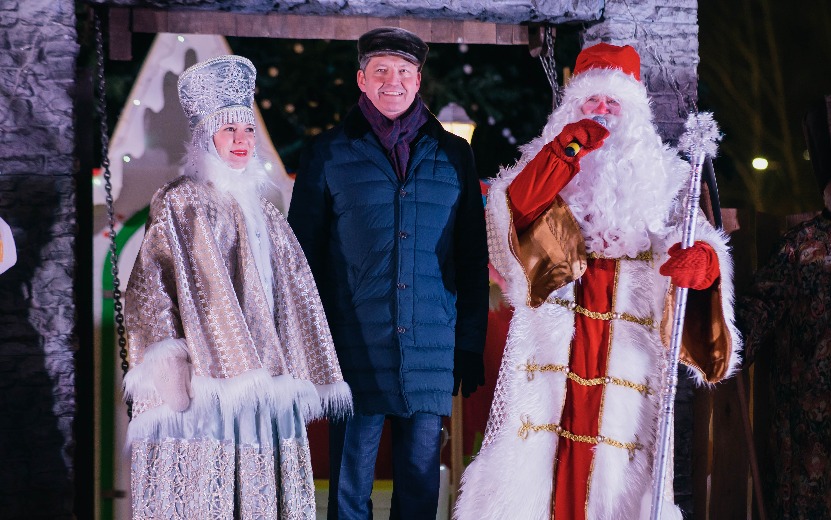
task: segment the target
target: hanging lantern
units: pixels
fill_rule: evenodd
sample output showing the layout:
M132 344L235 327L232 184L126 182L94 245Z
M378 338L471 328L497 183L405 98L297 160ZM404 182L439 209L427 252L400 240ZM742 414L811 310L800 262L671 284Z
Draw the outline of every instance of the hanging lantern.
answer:
M469 117L465 111L460 105L451 102L439 111L437 118L444 128L448 131L463 138L470 144L472 137L476 125Z

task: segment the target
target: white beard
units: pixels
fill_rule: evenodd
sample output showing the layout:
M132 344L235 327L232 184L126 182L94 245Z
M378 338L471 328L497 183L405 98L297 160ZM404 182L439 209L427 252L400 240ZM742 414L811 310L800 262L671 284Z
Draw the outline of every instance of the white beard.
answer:
M676 208L680 191L689 173L689 164L678 157L674 150L663 144L652 123L648 103L644 102L625 105L621 116L607 116L610 135L601 148L586 155L580 161L581 170L560 193L577 219L584 234L588 251L615 258L625 256L635 257L640 252L650 249L653 240L667 235L670 215ZM503 172L502 176L513 177L549 142L558 135L566 124L588 117L579 108L584 99L572 98L565 101L550 117L540 136L521 148L523 154L517 164Z
M652 115L645 88L626 74L615 70L599 69L584 72L574 77L567 86L562 104L551 114L540 136L520 148L523 154L518 162L500 173L500 177L513 179L545 144L552 141L568 123L589 117L579 109L589 96L599 94L608 95L618 100L621 106L620 116L607 116L609 135L601 148L581 158L581 170L560 194L569 205L583 230L588 251L611 257L632 256L650 248L653 241L667 235L670 215L676 211L679 196L690 170L687 162L679 158L674 150L663 144L652 122Z
M654 238L663 238L668 232L668 220L684 180L684 163L662 144L650 123L615 118L610 123L610 134L601 148L581 158L581 170L560 193L581 225L588 251L611 257L632 256L650 249Z

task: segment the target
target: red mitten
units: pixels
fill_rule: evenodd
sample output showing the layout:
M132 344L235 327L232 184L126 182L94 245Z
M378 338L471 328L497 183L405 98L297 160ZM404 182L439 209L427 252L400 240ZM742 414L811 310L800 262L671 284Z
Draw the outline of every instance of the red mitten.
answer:
M683 250L680 243L675 244L667 251L670 257L660 268L660 274L671 277L673 285L696 290L708 289L720 275L719 262L715 251L708 243L701 241L696 241L692 246Z
M604 140L609 136L609 132L602 124L587 118L566 125L558 136L552 141L550 145L555 154L561 159L568 162L572 162L578 160L589 152L598 148L602 145Z

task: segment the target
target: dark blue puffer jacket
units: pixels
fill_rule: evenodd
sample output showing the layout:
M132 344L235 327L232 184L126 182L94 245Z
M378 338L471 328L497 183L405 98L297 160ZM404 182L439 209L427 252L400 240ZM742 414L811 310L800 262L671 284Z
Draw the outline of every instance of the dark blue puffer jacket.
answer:
M471 150L467 142L445 131L431 114L413 143L406 181L399 181L381 145L357 106L349 113L343 124L317 137L305 153L296 179L288 219L309 261L322 298L344 376L352 389L356 413L408 416L416 412L450 415L453 378L454 348L482 353L487 325L487 249L483 206Z

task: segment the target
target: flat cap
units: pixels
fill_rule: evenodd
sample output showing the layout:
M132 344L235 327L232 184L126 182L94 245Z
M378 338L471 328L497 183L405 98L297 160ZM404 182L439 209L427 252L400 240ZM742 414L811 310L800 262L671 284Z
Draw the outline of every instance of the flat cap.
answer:
M381 27L366 32L358 39L358 58L362 68L371 57L381 55L394 55L399 56L416 65L421 69L425 62L429 48L423 40L413 33L403 29L394 27Z

